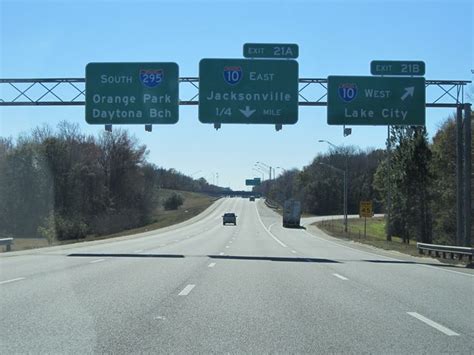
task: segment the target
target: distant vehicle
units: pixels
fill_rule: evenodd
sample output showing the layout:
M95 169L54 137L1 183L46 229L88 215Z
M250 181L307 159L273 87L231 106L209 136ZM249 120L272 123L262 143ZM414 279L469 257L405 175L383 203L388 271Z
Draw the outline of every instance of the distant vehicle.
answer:
M254 196L250 196L249 201L255 201L255 197Z
M301 211L301 202L296 200L292 199L285 201L284 205L283 214L283 227L292 228L296 228L300 227Z
M231 223L235 225L236 225L236 221L237 215L236 217L235 213L226 213L222 216L223 218L223 225L226 225L226 223Z

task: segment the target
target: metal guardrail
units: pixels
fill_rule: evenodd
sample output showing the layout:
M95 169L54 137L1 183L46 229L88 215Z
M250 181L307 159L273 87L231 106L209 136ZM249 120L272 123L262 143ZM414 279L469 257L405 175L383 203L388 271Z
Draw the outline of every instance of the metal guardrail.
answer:
M266 206L272 209L277 209L278 207L277 205L273 203L269 200L265 198L264 202Z
M437 257L441 257L446 258L449 253L452 260L456 255L459 261L465 256L467 257L471 263L473 258L474 252L474 248L466 247L453 246L439 245L423 243L417 243L417 247L420 254L424 254L425 249L431 257L432 252Z
M13 243L13 238L1 238L0 241L0 245L6 245L6 251L11 251L11 246Z

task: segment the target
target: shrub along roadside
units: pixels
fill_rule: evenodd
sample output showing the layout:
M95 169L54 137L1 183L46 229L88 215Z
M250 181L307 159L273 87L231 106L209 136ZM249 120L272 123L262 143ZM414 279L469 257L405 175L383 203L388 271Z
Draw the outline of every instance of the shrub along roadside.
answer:
M95 235L88 235L84 238L72 240L60 240L54 239L56 231L55 227L47 228L42 232L45 233L44 238L15 238L12 247L12 251L40 248L42 247L68 244L85 241L89 241L106 239L123 236L136 234L159 229L183 222L201 213L215 202L216 198L205 194L183 191L176 192L164 189L161 193L166 196L174 193L178 193L183 196L184 202L180 209L174 210L166 210L163 208L157 208L153 214L151 223L140 227L121 231L113 234ZM49 232L53 237L49 243L47 239Z

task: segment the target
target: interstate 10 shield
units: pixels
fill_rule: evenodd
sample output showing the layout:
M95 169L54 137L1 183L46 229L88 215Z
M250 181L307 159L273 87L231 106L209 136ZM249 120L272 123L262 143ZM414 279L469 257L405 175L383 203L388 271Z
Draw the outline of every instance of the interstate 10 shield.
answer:
M227 83L231 85L235 85L241 81L242 77L242 68L239 66L225 66L223 69L223 73L224 79Z

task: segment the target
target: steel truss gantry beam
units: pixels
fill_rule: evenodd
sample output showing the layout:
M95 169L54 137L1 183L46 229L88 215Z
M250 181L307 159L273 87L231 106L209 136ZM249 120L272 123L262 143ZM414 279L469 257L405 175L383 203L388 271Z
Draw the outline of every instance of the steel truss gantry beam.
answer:
M0 79L0 106L80 106L85 105L85 78L56 78L18 79ZM464 87L472 81L462 80L426 80L427 96L426 107L454 108L464 104ZM299 78L299 106L327 106L327 78ZM199 77L181 77L180 82L180 93L186 92L187 99L180 99L180 105L198 105Z

